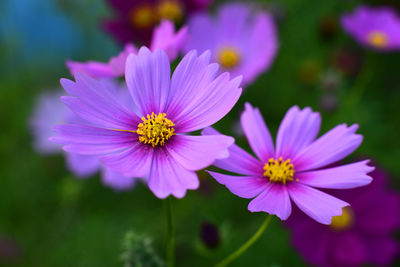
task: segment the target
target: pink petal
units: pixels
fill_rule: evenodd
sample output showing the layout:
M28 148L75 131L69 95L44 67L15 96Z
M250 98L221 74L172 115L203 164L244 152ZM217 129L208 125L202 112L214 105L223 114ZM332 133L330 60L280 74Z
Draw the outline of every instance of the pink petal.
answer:
M188 25L190 38L188 42L184 48L185 52L190 52L188 51L197 50L200 54L208 50L214 51L216 43L218 37L216 33L217 33L215 23L210 16L206 13L196 13L191 16L188 21Z
M296 171L300 171L311 170L328 165L342 159L352 153L356 149L358 148L362 141L362 136L354 133L358 127L356 124L349 127L343 124L337 126L322 136L298 153L298 155L292 160Z
M228 149L229 153L229 157L224 159L219 159L214 162L213 165L225 170L236 173L244 175L258 176L262 175L263 171L263 163L257 159L235 144L232 144ZM211 127L206 127L202 132L203 135L215 135L220 133Z
M119 151L128 148L137 142L137 138L136 134L129 132L125 132L105 129L89 126L74 124L57 125L53 128L56 133L57 134L48 140L61 144L66 144L63 148L65 151L87 155L99 155Z
M231 81L228 73L223 73L204 88L197 91L197 95L193 102L189 104L183 112L181 117L176 118L177 131L182 132L188 132L198 130L214 124L226 115L234 106L241 95L242 89L239 87L242 77L237 77Z
M314 112L308 107L301 110L296 106L289 109L280 125L277 136L276 147L276 157L282 157L285 159L289 158L292 159L297 155L297 153L310 144L317 136L320 128L321 120L319 113Z
M122 105L111 91L115 90L114 86L110 86L110 83L105 81L98 81L82 74L76 74L76 83L66 79L62 79L61 83L65 90L71 95L77 97L64 97L62 98L65 104L70 107L70 109L85 120L96 125L106 128L129 129L131 130L137 124L138 118L134 113L128 110ZM108 87L112 87L110 91Z
M373 253L369 253L370 261L377 266L395 266L390 264L398 257L400 250L400 246L398 240L394 236L390 235L387 236L383 235L379 235L372 237L364 243L367 247L368 251L374 252ZM376 220L376 218L373 219Z
M195 172L187 170L165 151L160 148L154 156L149 178L149 187L154 194L159 198L165 198L171 194L178 198L184 198L187 189L197 189L199 185L199 181Z
M100 158L101 162L112 170L120 173L124 176L129 177L146 177L149 173L153 159L153 148L150 146L137 143L135 145L128 149L121 152L108 155L104 156Z
M98 159L94 156L82 155L74 153L66 153L66 160L68 169L69 169L72 173L80 178L85 178L94 175L100 168L100 163Z
M268 129L258 109L254 108L247 102L245 105L245 110L241 116L241 124L250 145L252 149L258 157L260 159L264 162L267 162L270 158L274 157L274 148L272 138Z
M66 64L71 74L71 75L75 76L77 73L81 73L92 77L97 79L102 78L112 78L117 76L113 71L108 64L100 62L93 61L83 62L77 62L68 60L67 59Z
M112 188L117 191L124 191L131 190L136 184L138 180L138 178L132 177L126 177L117 172L114 171L109 168L105 168L103 169L101 178L104 185Z
M234 194L240 197L245 198L252 198L260 194L266 188L268 184L268 180L264 178L260 177L246 176L234 176L222 174L214 172L208 171L211 176L216 179L219 183L224 185Z
M188 39L188 27L183 27L175 34L175 27L172 21L164 20L154 29L151 44L151 50L153 51L157 49L157 48L165 51L171 61L175 60L181 50L186 43Z
M243 83L247 85L254 81L257 77L259 75L268 70L274 61L279 45L277 31L273 16L263 11L249 17L254 18L251 22L253 25L249 29L244 31L248 34L248 38L244 49L248 50L248 52L243 60L242 64L235 69L235 71L243 73L244 76Z
M311 187L295 182L291 182L293 183L288 184L288 190L290 197L301 210L309 216L318 222L324 224L328 225L331 223L332 217L342 215L342 208L350 205L343 201Z
M296 174L296 179L300 179L298 181L309 186L320 188L339 189L346 189L358 187L363 186L368 184L372 181L371 177L366 174L374 170L374 167L367 166L368 160L359 162L345 165L338 167L331 168L322 170L313 171L309 171Z
M215 79L218 69L218 64L210 64L210 53L206 52L199 56L194 49L185 55L176 68L172 76L170 92L168 102L168 107L167 114L174 114L174 119L181 116L182 113L204 88Z
M200 170L210 165L218 158L230 156L229 155L227 148L234 143L234 139L232 137L221 135L197 136L176 135L166 147L167 150L174 159L185 168L189 170Z
M153 112L157 114L165 111L167 99L169 93L170 81L170 65L168 57L164 51L158 49L153 53L145 47L143 47L139 50L138 55L130 54L127 59L125 76L128 87L134 101L141 113L140 116L145 116Z
M132 44L126 44L124 50L120 52L117 56L113 57L110 59L108 64L110 68L113 72L116 77L122 77L125 73L125 71L126 61L129 55L129 54L133 53L137 54L137 50L135 46Z
M291 204L288 192L286 186L276 183L269 183L268 187L259 195L249 203L248 207L249 211L254 212L266 212L278 216L282 220L286 220L290 216L291 212Z

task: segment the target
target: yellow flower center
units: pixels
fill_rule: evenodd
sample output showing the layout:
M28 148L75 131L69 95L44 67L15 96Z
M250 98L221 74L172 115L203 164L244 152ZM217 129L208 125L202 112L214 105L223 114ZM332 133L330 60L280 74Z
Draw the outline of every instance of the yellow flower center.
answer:
M336 216L333 217L331 222L330 227L334 229L335 230L343 230L347 229L354 224L354 215L352 209L349 207L344 207L342 210L342 215Z
M294 168L293 164L290 163L290 159L283 161L282 157L281 157L277 160L271 157L268 161L264 166L264 176L269 178L270 182L280 182L284 184L286 184L288 180L289 181L293 181L294 179Z
M167 140L169 140L175 133L175 129L173 128L175 125L171 120L167 119L165 113L160 113L157 115L153 112L150 116L148 113L147 118L141 117L143 122L139 124L136 132L139 136L139 142L146 144L150 144L154 147L159 145L163 146Z
M236 66L239 62L240 58L239 54L237 50L233 48L224 48L223 50L222 48L218 54L217 59L220 65L221 64L224 68L229 69L230 69Z
M157 14L158 14L160 18L162 18L177 22L181 21L183 17L183 9L179 2L177 1L169 0L171 1L166 0L162 0L157 6Z
M373 46L378 48L382 48L386 47L388 43L388 39L387 35L383 32L377 31L372 31L368 36L368 40L369 44Z
M136 8L131 12L130 21L133 26L137 28L148 28L153 26L156 22L156 15L151 5L147 5L145 4Z

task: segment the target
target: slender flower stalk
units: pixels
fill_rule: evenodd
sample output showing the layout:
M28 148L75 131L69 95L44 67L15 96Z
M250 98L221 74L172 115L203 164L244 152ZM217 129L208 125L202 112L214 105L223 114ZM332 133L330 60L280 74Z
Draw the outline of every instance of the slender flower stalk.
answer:
M349 112L353 112L358 106L368 85L372 78L375 67L375 62L373 53L367 53L365 58L363 64L362 68L360 72L357 76L352 87L350 88L347 96L343 103L343 107L339 113L344 114L349 114Z
M216 267L224 267L228 265L233 261L239 257L259 239L268 227L272 218L272 215L268 215L261 226L259 228L251 238L245 243L235 251L220 262L219 263L214 266Z
M175 265L175 229L173 215L173 201L172 197L168 197L165 201L164 206L165 210L166 224L166 234L165 253L166 263L167 267L174 267Z

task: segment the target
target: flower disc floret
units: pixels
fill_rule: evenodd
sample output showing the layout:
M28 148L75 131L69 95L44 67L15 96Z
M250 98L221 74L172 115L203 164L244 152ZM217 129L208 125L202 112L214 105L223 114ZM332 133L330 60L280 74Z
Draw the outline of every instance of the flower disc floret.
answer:
M349 207L344 207L341 215L332 217L331 228L335 230L340 231L345 230L352 226L354 222L354 215L352 209Z
M153 112L145 117L141 117L143 122L139 124L136 132L139 136L139 142L146 144L150 144L154 147L159 145L163 146L167 140L169 140L175 133L175 129L173 128L175 125L172 121L167 118L165 113L160 113L157 115Z
M237 50L232 48L225 48L221 50L218 55L218 61L224 68L229 69L233 68L238 65L240 58L239 54Z
M294 179L294 168L293 164L290 163L290 159L283 161L282 157L281 157L277 160L271 157L268 161L264 166L264 176L270 178L268 179L272 182L280 182L284 184L285 184L289 181L293 181Z
M177 22L181 21L184 15L183 13L183 9L179 3L180 2L174 1L161 1L159 5L157 7L157 12L160 18L165 19L166 19Z
M378 48L382 48L386 47L388 43L388 39L386 34L382 32L378 31L372 31L368 36L368 40L369 44L373 46Z
M133 26L141 29L148 28L152 26L156 23L156 15L153 9L150 5L143 5L133 9L130 16L130 21Z

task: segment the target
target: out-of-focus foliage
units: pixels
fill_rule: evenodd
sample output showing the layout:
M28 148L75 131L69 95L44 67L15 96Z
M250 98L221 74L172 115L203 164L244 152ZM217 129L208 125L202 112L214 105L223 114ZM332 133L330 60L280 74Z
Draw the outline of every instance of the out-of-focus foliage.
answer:
M157 254L152 246L152 242L151 238L143 235L139 235L131 231L125 235L125 238L123 244L123 252L121 258L124 263L124 267L160 267L164 266L163 262Z

